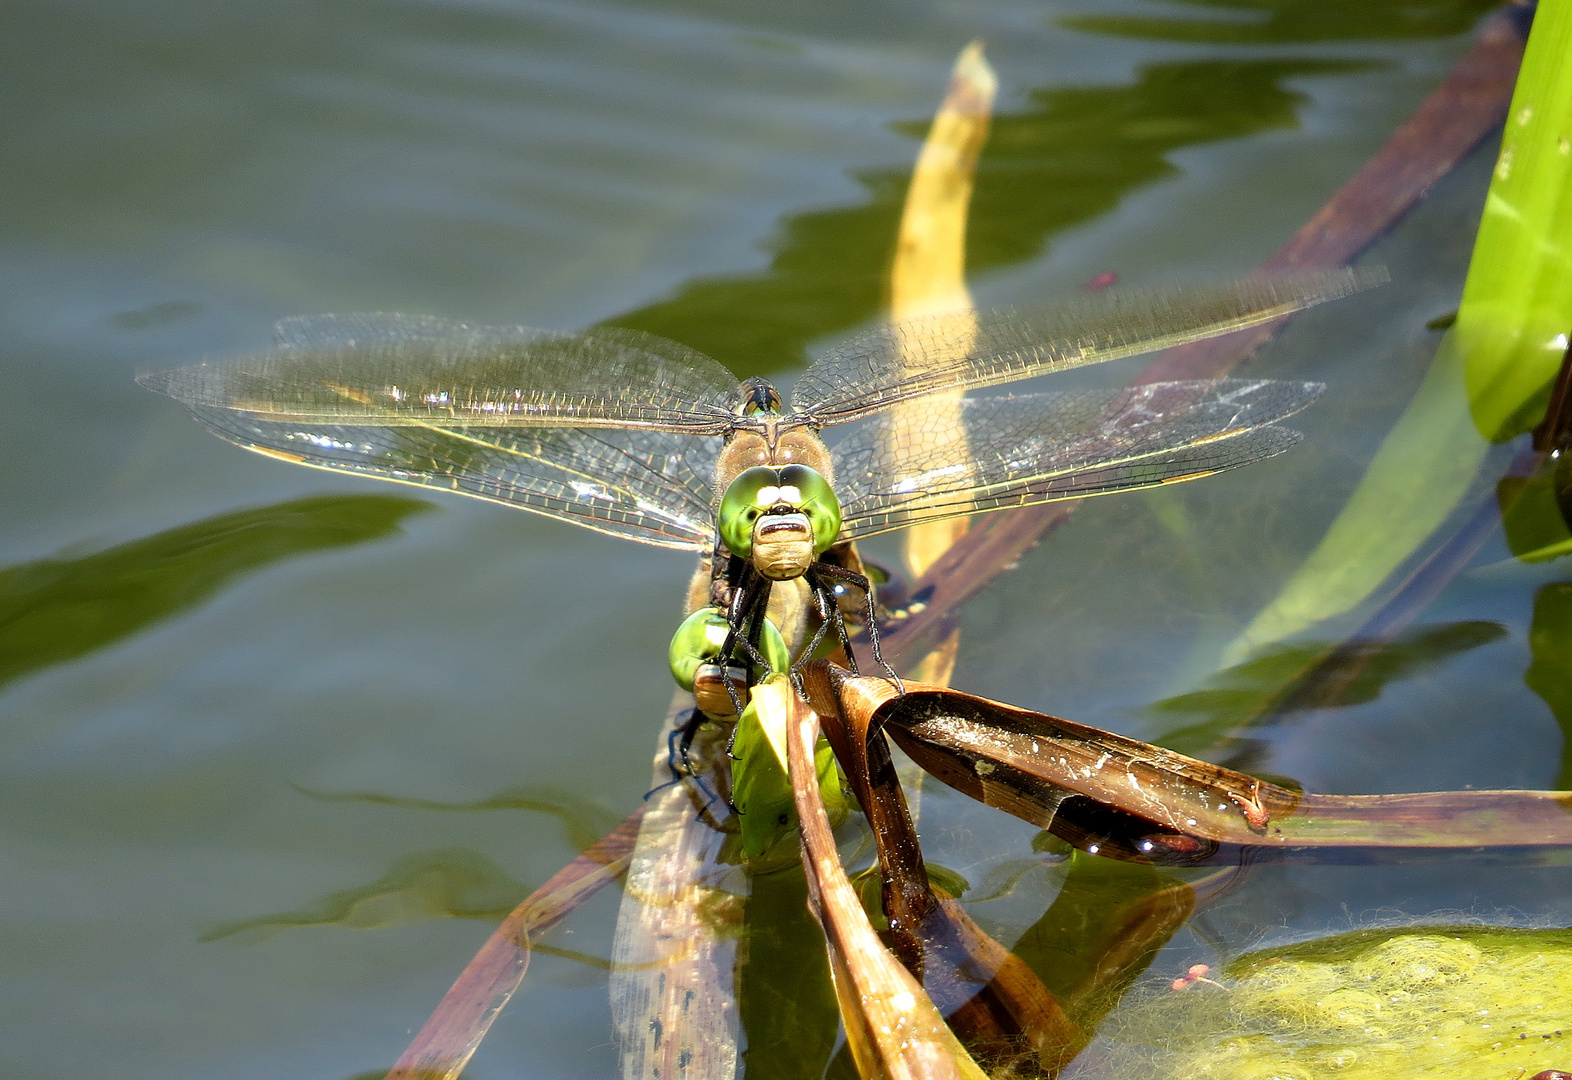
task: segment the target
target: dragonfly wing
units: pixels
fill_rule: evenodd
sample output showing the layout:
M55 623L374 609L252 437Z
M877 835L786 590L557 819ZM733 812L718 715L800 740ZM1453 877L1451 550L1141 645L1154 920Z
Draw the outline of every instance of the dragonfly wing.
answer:
M255 356L215 361L139 376L138 382L193 407L235 410L264 420L381 426L462 425L472 427L627 427L713 435L729 430L738 398L738 380L718 362L675 342L624 328L599 328L571 335L519 327L476 326L437 318L388 314L294 317L277 325L277 348Z
M880 418L833 448L843 512L843 539L858 539L925 521L1177 482L1245 465L1281 453L1300 439L1298 433L1271 425L1309 405L1323 388L1315 383L1235 379L1147 384L1123 389L968 399L960 404L965 449L953 445L939 453L923 449L922 433Z
M196 417L222 438L252 450L301 464L451 491L509 505L640 542L672 548L707 550L713 545L714 528L710 505L718 439L656 431L591 428L459 428L306 424L260 419L232 410L193 407Z
M1036 308L960 311L882 326L845 342L818 359L797 381L792 408L818 424L841 423L909 399L942 390L979 388L1153 351L1253 326L1315 304L1342 297L1386 279L1379 273L1340 270L1300 275L1241 280L1213 286L1103 292Z

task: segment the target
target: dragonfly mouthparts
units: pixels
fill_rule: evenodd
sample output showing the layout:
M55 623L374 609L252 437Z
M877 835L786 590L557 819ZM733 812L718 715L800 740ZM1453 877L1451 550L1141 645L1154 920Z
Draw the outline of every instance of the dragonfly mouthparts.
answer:
M807 516L788 504L782 504L767 512L766 516L761 519L756 531L757 537L780 531L791 531L805 533L810 532L810 525Z

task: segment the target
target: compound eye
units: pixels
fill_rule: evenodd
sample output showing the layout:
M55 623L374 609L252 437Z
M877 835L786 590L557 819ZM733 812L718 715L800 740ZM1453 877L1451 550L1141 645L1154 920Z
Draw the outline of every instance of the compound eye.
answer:
M730 631L724 611L716 606L699 608L683 620L671 640L668 651L668 661L674 679L682 689L692 692L700 668L716 661ZM792 662L785 641L773 623L766 618L760 642L760 651L773 670L778 672L787 670ZM750 661L744 647L738 646L732 661L747 667Z
M760 515L780 501L782 484L779 471L765 466L756 466L739 473L723 494L718 512L718 526L722 541L731 553L741 558L750 558L752 553L754 527Z
M841 526L841 506L832 487L822 474L804 464L790 464L780 470L778 484L782 491L792 493L787 500L808 517L814 536L814 554L821 554L834 543Z
M668 658L674 680L685 690L692 692L697 671L702 665L712 662L719 654L729 632L729 625L723 611L716 607L705 607L695 611L680 624L669 645Z

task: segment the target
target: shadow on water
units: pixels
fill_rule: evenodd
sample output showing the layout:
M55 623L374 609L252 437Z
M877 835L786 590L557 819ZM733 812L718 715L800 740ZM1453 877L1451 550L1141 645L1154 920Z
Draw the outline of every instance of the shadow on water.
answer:
M480 800L464 802L446 802L368 792L336 793L311 790L296 784L295 789L307 797L330 802L356 802L395 808L431 811L462 812L514 809L530 810L556 817L563 826L568 841L578 852L587 849L615 826L620 817L604 806L587 799L541 785L512 788Z
M1493 0L1434 0L1428 3L1393 5L1372 4L1364 0L1179 0L1183 3L1220 16L1212 18L1172 18L1133 16L1072 16L1056 19L1057 26L1107 35L1173 41L1224 44L1287 44L1325 41L1382 40L1448 36L1469 31L1480 17L1499 5Z
M1287 59L1163 64L1144 67L1135 83L1126 86L1043 89L1030 94L1028 110L997 115L979 162L968 227L967 264L971 275L1020 263L1040 255L1050 235L1106 214L1134 190L1178 173L1169 157L1180 148L1298 126L1297 111L1305 96L1284 88L1286 79L1359 70L1369 63L1349 60ZM787 218L776 233L770 267L759 274L703 278L689 282L672 298L614 318L610 322L679 340L712 355L741 375L773 372L802 363L807 345L821 337L850 329L873 317L886 301L888 271L910 171L890 169L855 173L871 197L864 205L804 213ZM921 139L928 125L914 122L899 128Z
M1459 655L1507 637L1507 628L1491 621L1468 621L1412 628L1389 642L1350 642L1329 653L1325 643L1315 642L1268 646L1246 661L1216 673L1205 688L1154 702L1149 711L1162 720L1193 718L1191 722L1169 728L1158 737L1162 745L1189 755L1201 754L1245 728L1261 726L1294 713L1315 709L1359 705L1377 700L1389 685L1421 675ZM1307 671L1314 672L1311 679L1302 678Z
M808 886L800 864L774 873L754 876L744 913L743 932L744 961L737 968L737 1003L739 1019L748 1037L742 1056L744 1080L782 1080L821 1075L836 1046L840 1022L822 933L808 906Z
M1540 696L1551 709L1563 733L1561 765L1553 786L1560 790L1572 790L1572 661L1572 599L1572 582L1561 581L1543 585L1535 595L1533 615L1528 637L1533 659L1524 676L1527 686Z
M315 497L221 515L78 558L46 558L0 570L0 687L28 674L87 655L204 602L239 576L294 556L357 544L394 534L406 517L432 508L419 500L381 495Z
M471 850L454 849L417 853L399 859L382 877L367 885L331 893L312 906L300 910L223 923L205 932L198 940L206 942L243 935L248 939L262 939L281 931L306 927L333 926L354 929L379 929L437 918L459 918L500 921L531 891L508 875L489 859Z

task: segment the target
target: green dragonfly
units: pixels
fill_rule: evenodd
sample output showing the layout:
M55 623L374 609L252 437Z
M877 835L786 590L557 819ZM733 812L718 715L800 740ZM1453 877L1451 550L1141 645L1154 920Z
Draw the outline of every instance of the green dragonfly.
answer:
M279 322L272 351L140 375L139 383L178 400L217 435L242 447L299 464L460 492L648 544L695 551L708 560L709 589L696 589L673 649L673 669L712 715L739 715L746 686L780 666L799 667L830 632L847 644L842 605L861 595L860 615L880 664L872 589L854 556L852 542L916 523L1188 480L1262 460L1287 450L1300 436L1276 424L1309 404L1322 389L1315 383L1243 379L1158 383L1120 389L969 397L943 416L964 438L935 441L917 401L942 392L980 389L1141 353L1251 326L1357 290L1370 282L1351 270L1140 292L1104 292L1041 308L964 311L876 327L826 352L797 379L788 408L774 385L759 377L740 380L715 360L675 342L615 326L574 333L473 325L426 316L362 314L297 317ZM767 635L772 589L783 581L805 584L811 640L793 636L789 655ZM847 437L827 447L821 430L867 419Z

